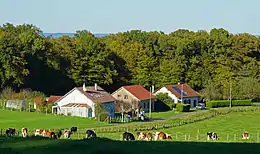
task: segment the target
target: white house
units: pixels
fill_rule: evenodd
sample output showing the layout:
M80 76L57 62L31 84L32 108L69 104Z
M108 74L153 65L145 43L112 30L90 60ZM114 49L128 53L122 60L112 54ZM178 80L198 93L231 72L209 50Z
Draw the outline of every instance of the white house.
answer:
M91 86L85 87L85 85L82 86L84 87L76 87L74 88L66 94L57 100L55 102L52 111L58 114L71 115L71 116L88 117L95 117L95 110L94 105L96 102L100 102L108 108L108 111L110 116L114 116L114 107L115 99L110 94L100 87L95 84L95 86Z
M170 98L176 103L190 104L192 108L197 106L201 95L186 84L178 84L174 85L168 85L161 88L157 91L155 93L156 96L159 93L167 93Z

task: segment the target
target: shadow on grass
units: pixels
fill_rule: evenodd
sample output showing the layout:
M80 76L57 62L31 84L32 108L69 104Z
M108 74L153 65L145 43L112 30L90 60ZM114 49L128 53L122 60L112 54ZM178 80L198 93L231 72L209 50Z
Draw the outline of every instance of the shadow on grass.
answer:
M144 141L116 141L105 138L99 138L91 140L59 140L36 138L26 138L28 139L18 138L6 139L1 137L0 147L1 147L0 153L6 153L39 154L55 154L59 153L66 154L64 153L77 154L81 153L88 154L132 154L145 153L154 154L161 153L190 154L220 154L229 154L233 153L238 154L256 154L260 153L260 144L254 143L231 143L209 142L186 142L164 141L152 141L148 142Z

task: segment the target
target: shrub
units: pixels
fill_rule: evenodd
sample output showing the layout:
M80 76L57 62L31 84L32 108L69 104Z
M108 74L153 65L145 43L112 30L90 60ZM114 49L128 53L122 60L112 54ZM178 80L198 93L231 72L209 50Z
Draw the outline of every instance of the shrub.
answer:
M183 112L189 112L190 110L190 104L184 104L178 103L176 107L176 111Z
M218 100L216 101L210 101L206 102L206 107L208 108L212 108L225 107L229 107L230 103L230 101L228 100ZM252 101L250 100L233 100L231 104L231 106L252 106Z
M101 112L103 113L99 113L98 118L99 123L100 122L104 122L104 121L108 120L108 118L109 116L107 112Z
M174 104L173 100L169 97L167 93L158 93L156 96L158 101L162 102L163 103L169 107L171 111L173 108L173 104Z

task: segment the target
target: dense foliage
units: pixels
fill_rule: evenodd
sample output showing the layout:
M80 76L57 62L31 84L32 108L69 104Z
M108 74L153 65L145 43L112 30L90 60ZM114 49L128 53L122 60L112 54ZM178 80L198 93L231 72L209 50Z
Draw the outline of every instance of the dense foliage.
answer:
M190 110L190 104L184 104L178 103L176 106L176 111L183 112L189 112Z
M226 100L217 100L215 101L210 101L206 102L206 107L208 108L212 108L225 107L229 107L230 105L230 101ZM252 105L252 101L250 100L234 100L232 101L231 102L231 106L250 106Z
M11 24L4 24L0 29L0 84L1 88L9 86L17 90L24 88L28 88L49 94L62 95L71 89L75 86L81 86L84 81L89 85L96 83L104 87L108 91L112 92L123 85L134 84L140 84L147 88L153 85L157 88L169 84L174 84L180 82L186 82L194 89L199 91L208 99L228 99L230 86L232 86L232 98L237 99L250 99L259 97L260 93L260 60L260 39L255 36L247 34L238 34L234 35L223 29L212 29L209 33L205 31L194 32L180 29L169 34L165 34L161 32L147 32L138 30L134 30L107 36L102 38L96 37L88 31L79 31L72 37L51 38L42 36L40 30L36 27L32 25L21 25L15 26Z

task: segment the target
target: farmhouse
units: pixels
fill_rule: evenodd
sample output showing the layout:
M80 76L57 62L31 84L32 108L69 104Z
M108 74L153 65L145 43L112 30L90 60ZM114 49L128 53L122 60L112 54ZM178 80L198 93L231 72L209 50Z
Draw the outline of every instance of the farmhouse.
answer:
M186 84L178 84L174 85L168 85L163 87L157 91L155 93L156 96L159 93L167 93L170 98L176 103L190 104L192 108L197 106L201 95Z
M46 101L47 104L51 104L55 102L61 98L63 96L55 96L51 95Z
M56 101L55 101L52 112L59 114L60 114L83 117L95 117L95 103L99 102L106 106L107 109L110 116L114 116L114 106L115 100L110 94L100 87L95 84L95 86L90 86L86 87L84 83L83 87L76 87L60 98Z
M120 103L126 103L134 105L136 104L142 108L145 112L147 112L149 111L149 107L150 99L151 97L151 110L154 111L154 104L156 97L153 95L148 91L146 89L139 85L132 85L128 86L124 86L115 91L112 95L116 100L117 98L117 104Z

